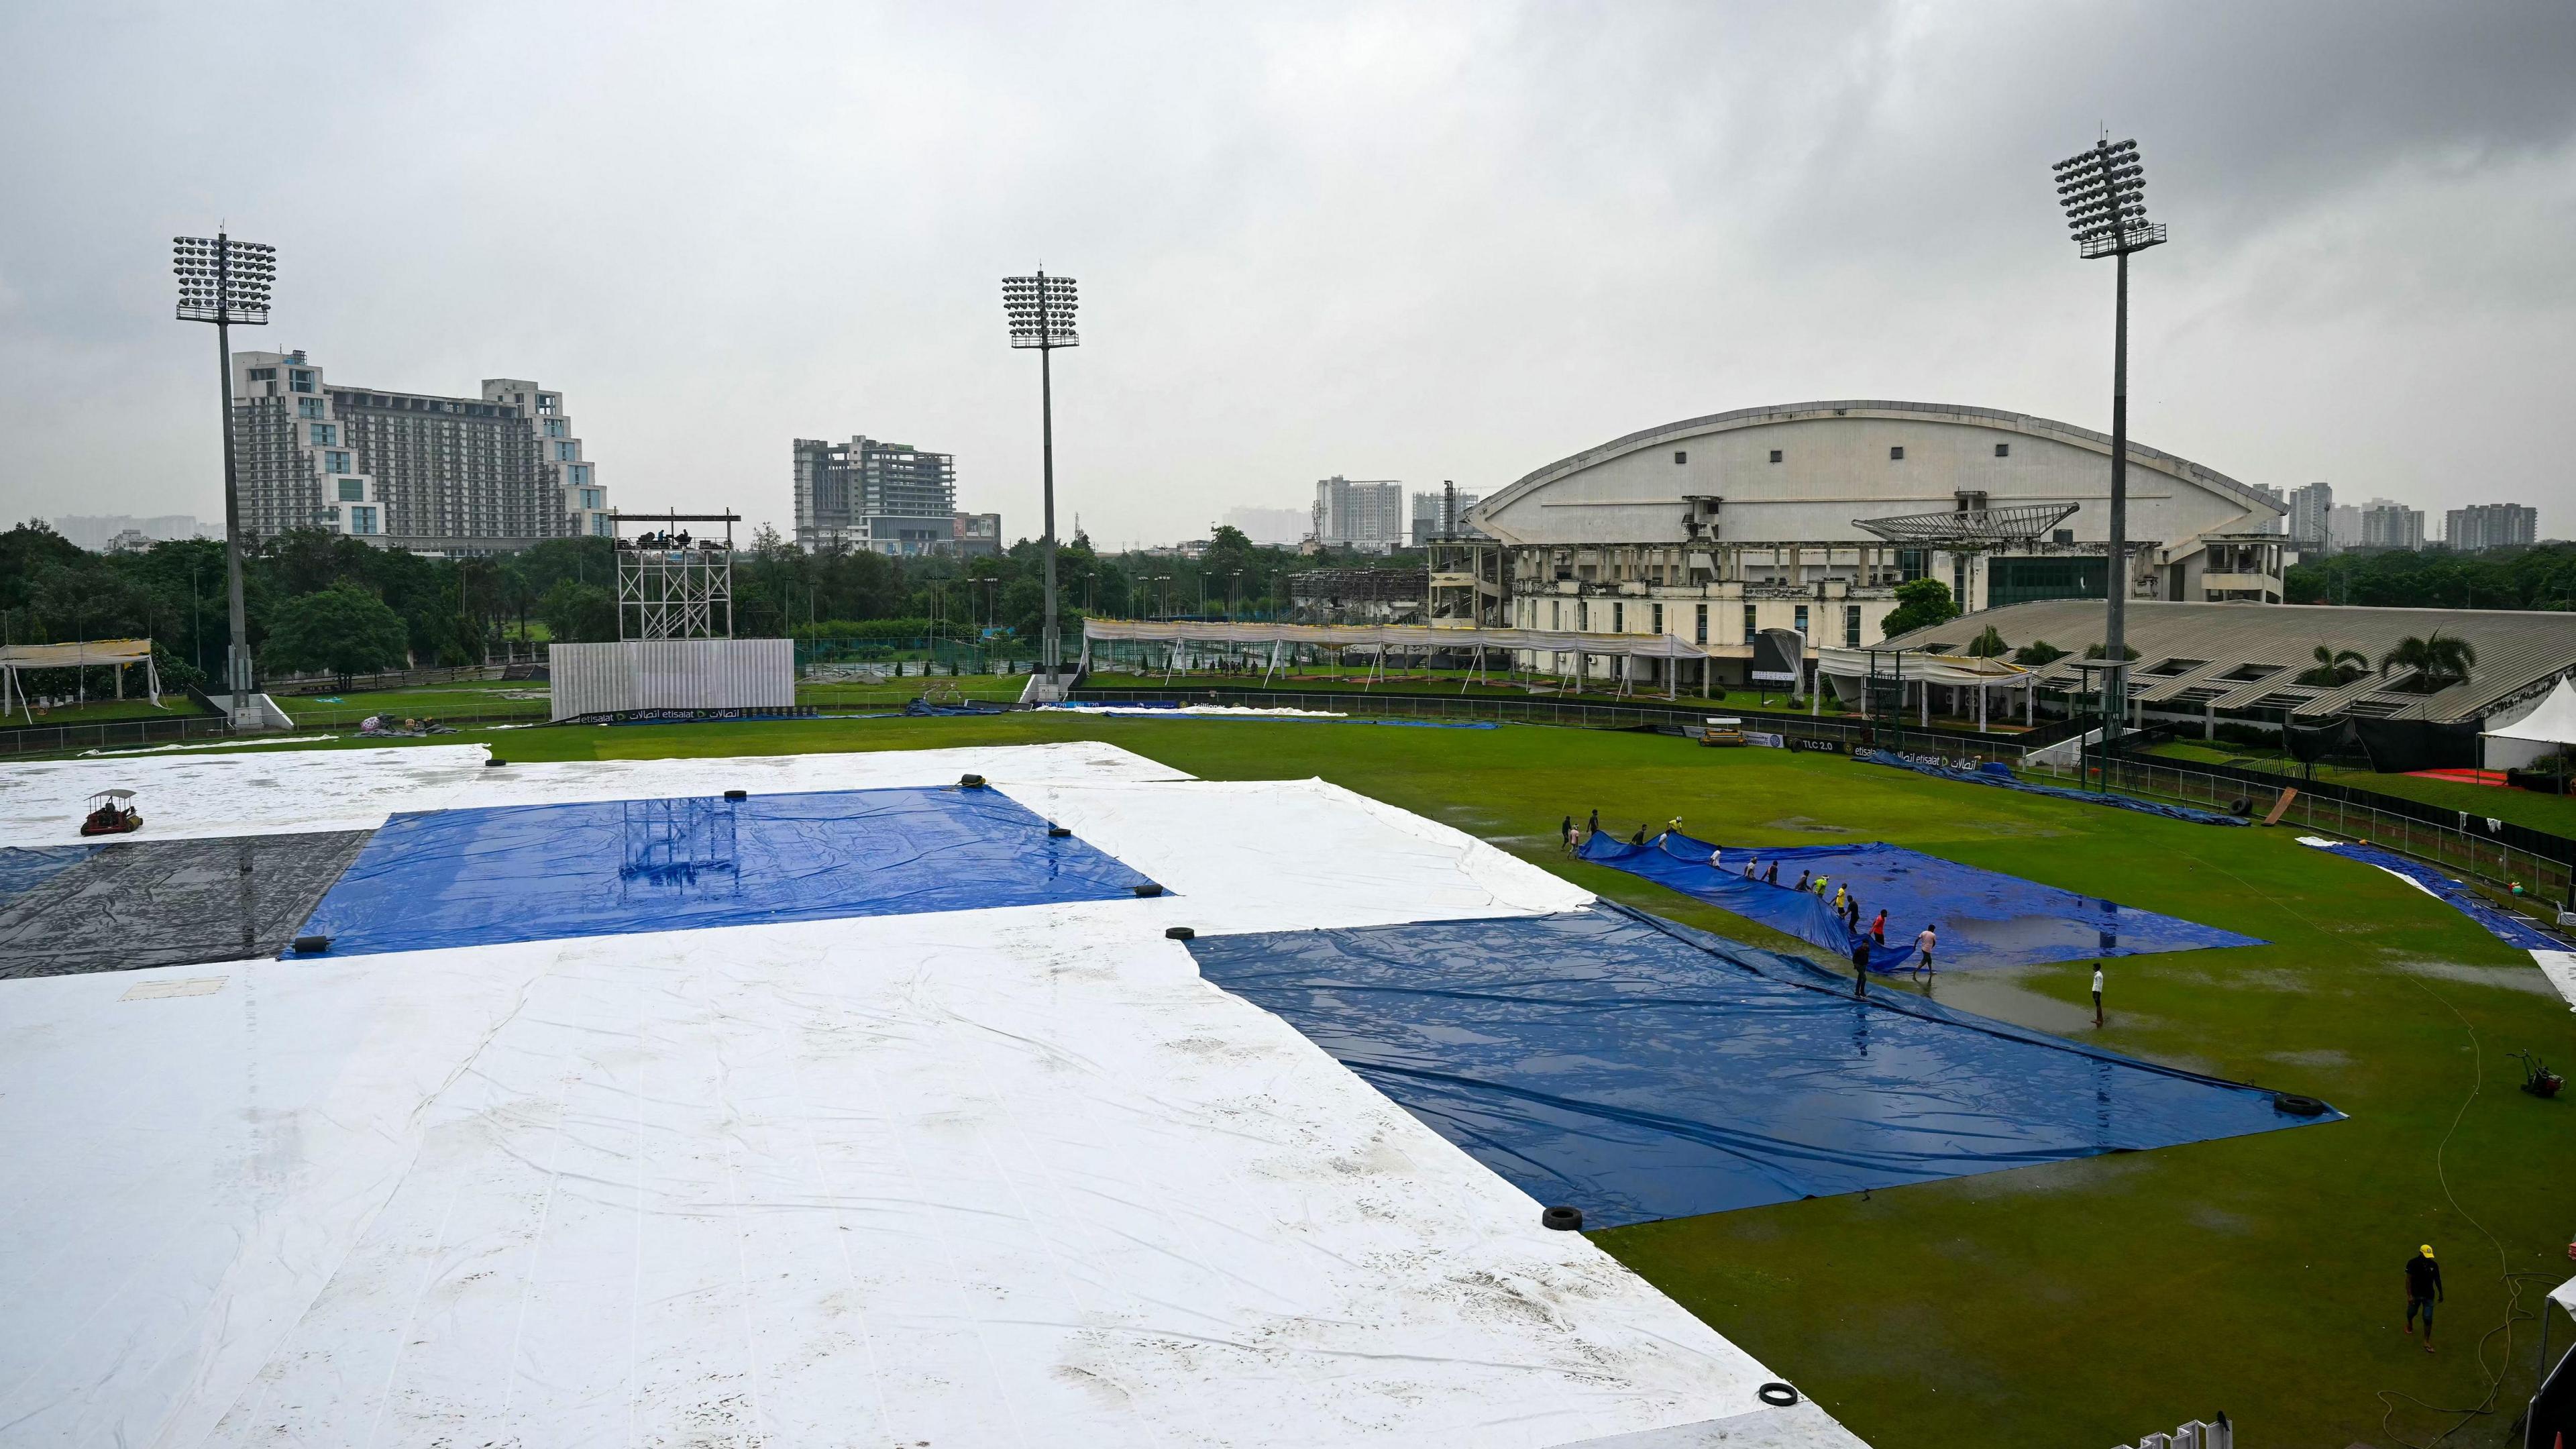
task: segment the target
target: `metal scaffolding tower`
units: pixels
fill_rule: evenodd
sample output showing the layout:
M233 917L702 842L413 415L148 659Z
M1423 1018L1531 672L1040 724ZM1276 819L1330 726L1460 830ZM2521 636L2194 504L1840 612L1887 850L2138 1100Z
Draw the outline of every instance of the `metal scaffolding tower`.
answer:
M620 641L733 638L733 524L742 520L739 514L685 515L674 512L631 516L612 511L610 517L618 564L617 603ZM724 523L723 539L693 538L682 524ZM645 530L630 539L623 531L630 521Z

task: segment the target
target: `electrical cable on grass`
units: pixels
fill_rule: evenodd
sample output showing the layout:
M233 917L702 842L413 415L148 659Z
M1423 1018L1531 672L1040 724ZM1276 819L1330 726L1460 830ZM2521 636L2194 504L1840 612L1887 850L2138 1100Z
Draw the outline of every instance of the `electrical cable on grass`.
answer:
M2405 1449L2433 1449L2478 1418L2494 1414L2505 1376L2513 1364L2513 1325L2538 1317L2518 1305L2524 1281L2551 1277L2543 1272L2513 1272L2504 1243L2459 1203L2448 1182L2444 1156L2450 1141L2483 1087L2483 1050L2475 1030L2453 1004L2419 981L2410 982L2453 1013L2469 1035L2473 1053L2473 1086L2435 1150L2436 1176L2452 1209L2486 1238L2498 1254L2500 1282L2506 1295L2503 1320L2477 1340L2477 1367L2486 1380L2486 1396L2475 1406L2438 1407L2405 1392L2385 1389L2374 1392L2384 1407L2382 1430ZM2459 1415L2454 1424L2420 1444L2401 1435L2392 1423L2401 1399L2436 1415ZM2488 1347L2499 1333L2505 1336L2501 1366L2489 1369Z

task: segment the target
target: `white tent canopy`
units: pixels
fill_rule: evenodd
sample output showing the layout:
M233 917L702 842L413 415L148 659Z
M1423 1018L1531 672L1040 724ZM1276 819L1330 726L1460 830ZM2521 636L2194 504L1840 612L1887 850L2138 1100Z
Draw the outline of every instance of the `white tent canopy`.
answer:
M2557 745L2576 744L2576 682L2563 677L2534 709L2513 723L2481 732L2486 738L2526 741Z
M1990 690L2021 690L2023 723L2031 723L2036 672L1999 658L1934 654L1905 650L1827 647L1818 651L1817 671L1821 689L1829 685L1844 704L1858 703L1870 679L1896 683L1913 694L1919 717L1928 724L1931 711L1929 686L1976 690L1974 708L1980 730L1986 728ZM2007 693L2004 702L2008 711L2012 699Z
M1412 625L1305 625L1270 622L1192 621L1137 621L1085 619L1083 668L1090 669L1094 643L1145 642L1171 645L1166 674L1183 665L1186 644L1266 645L1270 656L1264 679L1298 648L1360 651L1380 668L1390 656L1472 651L1480 671L1487 657L1497 654L1536 666L1543 655L1550 673L1582 672L1591 658L1610 658L1630 661L1619 681L1623 693L1636 679L1633 661L1641 659L1669 661L1662 673L1667 695L1676 691L1678 661L1699 660L1698 680L1704 693L1711 684L1710 660L1721 657L1718 651L1664 633L1612 634L1530 629L1498 629Z
M147 697L158 707L160 687L150 639L111 639L59 644L0 645L0 719L14 710L26 711L32 723L32 710L18 676L22 670L100 667L116 669L117 698L123 699L124 669L139 664L144 668Z

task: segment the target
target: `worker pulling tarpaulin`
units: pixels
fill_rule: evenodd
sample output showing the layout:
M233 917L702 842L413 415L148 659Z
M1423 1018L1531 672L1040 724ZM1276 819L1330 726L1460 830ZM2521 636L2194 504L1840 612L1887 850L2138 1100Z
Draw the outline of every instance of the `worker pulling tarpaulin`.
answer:
M1924 966L1921 932L1933 929L1931 969L1976 968L2263 944L2256 938L1875 841L1807 847L1720 847L1673 831L1640 845L1595 833L1581 848L1583 858L1636 874L1833 952L1847 962L1866 938L1870 967L1885 974ZM1835 905L1857 898L1858 912L1846 918ZM1884 932L1869 935L1884 911Z

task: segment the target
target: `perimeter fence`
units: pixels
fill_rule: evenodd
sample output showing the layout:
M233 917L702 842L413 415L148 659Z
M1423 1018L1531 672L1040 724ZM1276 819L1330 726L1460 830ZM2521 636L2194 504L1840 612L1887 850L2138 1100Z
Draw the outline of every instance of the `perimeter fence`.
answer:
M228 733L226 720L214 715L186 715L167 717L0 729L0 755L65 753L87 749L140 746L221 737Z
M2467 825L2427 817L2459 813L2342 787L2310 787L2276 775L2133 757L2095 758L2083 766L2023 766L2021 774L2063 783L2170 800L2226 812L2242 801L2255 819L2268 815L2282 788L2297 789L2279 824L2366 841L2508 890L2517 882L2549 918L2556 912L2542 903L2576 903L2576 841L2505 822L2489 827L2483 817L2466 816Z

